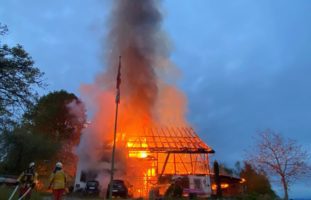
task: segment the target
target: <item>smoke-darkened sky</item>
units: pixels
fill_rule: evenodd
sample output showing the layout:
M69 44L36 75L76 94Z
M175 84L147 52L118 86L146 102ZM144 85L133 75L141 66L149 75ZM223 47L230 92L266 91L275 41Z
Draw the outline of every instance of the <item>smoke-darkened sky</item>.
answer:
M253 141L252 137L259 131L269 128L279 131L285 136L296 140L311 152L311 94L310 90L311 80L311 1L307 0L294 1L268 0L253 1L243 0L228 1L184 0L163 0L164 23L163 28L169 36L172 50L171 57L181 72L178 85L188 98L188 118L201 137L217 151L215 158L229 165L239 160L243 160L245 149L250 148ZM3 40L11 45L21 43L31 55L40 69L45 72L49 91L63 89L79 94L79 87L84 83L91 83L102 68L102 46L105 45L104 36L107 30L105 22L110 9L110 1L91 0L87 1L61 0L48 1L34 0L25 1L17 0L0 0L0 21L9 27L9 33ZM292 197L311 197L310 183L296 183L290 193Z

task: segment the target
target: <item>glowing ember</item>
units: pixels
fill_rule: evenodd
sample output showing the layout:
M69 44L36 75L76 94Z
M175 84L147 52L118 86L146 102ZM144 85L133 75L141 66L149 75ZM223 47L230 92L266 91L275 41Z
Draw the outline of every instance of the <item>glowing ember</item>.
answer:
M148 157L148 153L145 151L130 151L129 153L129 157L132 158L147 158Z
M227 183L221 183L221 188L224 189L228 188L229 186L229 184ZM212 190L216 190L217 189L217 185L216 184L212 184Z

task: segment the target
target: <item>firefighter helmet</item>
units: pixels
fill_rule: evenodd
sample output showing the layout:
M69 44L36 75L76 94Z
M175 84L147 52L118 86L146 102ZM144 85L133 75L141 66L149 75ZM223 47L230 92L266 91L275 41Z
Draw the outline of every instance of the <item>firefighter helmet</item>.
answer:
M56 167L61 168L63 167L61 166L63 166L61 162L57 162L56 165Z
M31 168L35 166L35 164L36 163L32 162L29 164L29 168Z

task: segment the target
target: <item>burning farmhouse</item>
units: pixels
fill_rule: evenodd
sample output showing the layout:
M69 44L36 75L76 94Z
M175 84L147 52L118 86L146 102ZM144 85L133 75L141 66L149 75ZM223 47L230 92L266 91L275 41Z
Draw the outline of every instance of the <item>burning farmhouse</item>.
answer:
M123 173L117 175L117 179L121 179L131 183L131 192L135 197L147 196L151 189L159 189L161 194L163 194L173 179L177 178L188 177L193 189L205 195L210 195L211 191L209 158L207 154L215 152L201 140L191 127L164 127L160 128L152 128L146 129L140 134L129 134L132 136L128 136L125 132L119 132L117 139L117 146L123 150L118 152L124 154L126 162L124 163L126 168ZM98 171L82 172L75 183L82 185L81 181L97 179ZM109 169L106 176L109 177ZM111 151L111 146L107 151Z
M106 66L104 72L98 75L94 84L82 86L82 92L89 109L93 115L91 124L87 127L82 136L80 144L77 150L79 161L76 179L76 186L82 187L86 180L98 180L103 188L107 188L111 172L111 151L114 139L115 107L115 78L118 73L118 56L122 55L121 81L118 75L117 89L121 91L121 96L117 95L121 100L119 105L114 174L114 179L129 181L134 196L146 196L151 189L157 187L161 193L172 179L178 177L188 177L189 184L195 188L200 189L208 195L210 191L210 177L209 154L214 151L203 142L189 125L185 117L186 107L186 98L173 83L179 73L170 60L170 52L168 40L161 27L162 17L159 5L160 1L154 0L140 0L132 1L114 0L109 22L109 30L104 48L105 52L104 58Z

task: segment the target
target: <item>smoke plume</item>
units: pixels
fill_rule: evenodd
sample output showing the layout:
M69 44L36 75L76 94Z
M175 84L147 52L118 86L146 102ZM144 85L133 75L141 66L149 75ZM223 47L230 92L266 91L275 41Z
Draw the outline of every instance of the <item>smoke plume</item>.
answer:
M77 152L80 160L79 168L86 170L94 170L98 172L100 177L107 177L110 169L111 151L111 144L113 133L115 110L116 79L118 66L118 58L122 55L121 80L121 102L119 107L118 130L118 140L125 134L127 136L140 134L144 128L158 126L185 125L184 115L185 111L185 99L183 95L172 83L177 74L177 71L169 59L170 55L170 46L167 38L161 27L162 21L162 16L158 0L114 0L112 10L107 25L109 32L105 39L104 52L104 72L97 76L94 84L82 86L82 92L87 105L88 110L92 110L93 114L90 125L86 129L83 135ZM117 176L123 176L127 173L126 166L126 159L122 152L122 147L117 146L117 156L116 160Z

